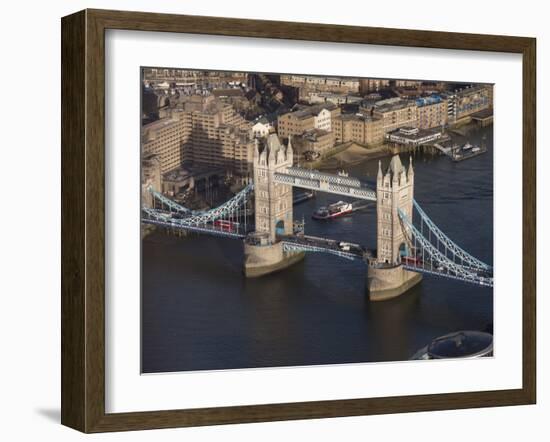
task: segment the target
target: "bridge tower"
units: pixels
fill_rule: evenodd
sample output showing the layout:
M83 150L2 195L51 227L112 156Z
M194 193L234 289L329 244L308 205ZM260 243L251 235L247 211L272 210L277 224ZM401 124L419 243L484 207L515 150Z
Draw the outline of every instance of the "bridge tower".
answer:
M408 170L403 166L399 156L395 155L391 160L386 173L382 173L381 161L379 161L376 192L377 196L377 262L387 264L398 264L402 255L406 254L409 249L408 239L411 235L406 235L398 214L398 208L407 215L408 219L412 220L414 189L414 171L411 158Z
M275 183L274 176L275 172L282 172L293 165L293 151L290 138L286 149L281 143L277 135L273 133L266 138L261 152L260 152L258 140L256 139L253 162L253 174L255 193L255 220L256 232L263 232L268 233L270 242L275 243L277 235L289 235L293 233L293 205L292 186L283 184Z
M377 178L377 257L369 263L368 274L368 284L369 296L371 300L383 300L398 296L422 280L421 274L405 270L400 263L402 256L409 254L410 250L409 238L410 238L399 218L398 210L403 211L412 221L414 192L414 171L411 158L408 170L404 167L398 155L394 155L384 175L380 161Z
M290 138L286 148L281 143L277 134L270 134L261 144L256 140L253 156L253 171L255 211L255 232L246 237L244 246L245 258L244 272L247 277L253 277L260 276L283 269L303 258L304 254L300 252L285 252L278 238L279 235L293 235L293 201L292 186L275 182L274 176L276 172L283 172L293 165L293 151Z

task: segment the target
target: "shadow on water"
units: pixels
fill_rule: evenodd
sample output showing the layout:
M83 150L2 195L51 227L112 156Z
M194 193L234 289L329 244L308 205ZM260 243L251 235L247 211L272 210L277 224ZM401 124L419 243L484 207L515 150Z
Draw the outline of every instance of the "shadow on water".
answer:
M403 360L404 355L411 356L410 349L417 345L413 335L410 333L412 318L417 316L421 306L420 304L421 288L417 286L411 289L405 294L396 298L385 301L375 302L368 301L368 295L366 295L367 300L364 311L370 333L377 337L372 343L373 353L377 354L380 361L390 361Z

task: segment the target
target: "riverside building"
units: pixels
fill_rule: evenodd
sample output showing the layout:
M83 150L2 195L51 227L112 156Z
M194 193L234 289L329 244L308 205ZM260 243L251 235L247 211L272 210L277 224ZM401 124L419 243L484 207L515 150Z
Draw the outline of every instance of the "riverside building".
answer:
M333 125L333 129L335 137L335 143L340 144L348 142L355 142L359 144L368 146L382 143L384 139L383 122L381 119L373 117L367 114L360 113L356 114L343 114L334 120Z
M341 113L340 108L331 102L312 106L305 106L301 107L297 110L278 116L277 125L278 134L283 138L287 138L290 136L303 134L306 130L317 129L328 131L332 131L332 123Z
M427 129L444 126L448 123L447 100L438 95L430 95L432 96L417 99L415 102L417 106L417 122L416 126L421 129Z
M144 156L154 154L158 156L163 174L181 167L183 163L196 164L202 166L221 167L234 174L245 176L249 174L254 143L252 136L251 124L234 111L231 105L221 102L210 96L193 96L180 108L171 110L170 116L146 125L142 129L142 152Z
M385 100L377 103L374 107L372 113L373 117L381 119L384 133L386 133L407 126L416 126L417 122L417 104L413 101L404 100L397 98L393 99Z

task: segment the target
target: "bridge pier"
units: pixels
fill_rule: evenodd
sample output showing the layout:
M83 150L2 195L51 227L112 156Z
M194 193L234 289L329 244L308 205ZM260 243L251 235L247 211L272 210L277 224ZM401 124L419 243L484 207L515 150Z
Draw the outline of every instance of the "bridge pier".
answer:
M422 274L410 271L404 269L402 265L397 265L389 267L368 266L367 285L370 301L381 301L393 298L403 294L422 280Z
M306 256L304 252L284 252L282 242L270 243L267 237L259 234L252 234L244 241L244 273L247 278L258 277L277 272L286 268L302 260Z

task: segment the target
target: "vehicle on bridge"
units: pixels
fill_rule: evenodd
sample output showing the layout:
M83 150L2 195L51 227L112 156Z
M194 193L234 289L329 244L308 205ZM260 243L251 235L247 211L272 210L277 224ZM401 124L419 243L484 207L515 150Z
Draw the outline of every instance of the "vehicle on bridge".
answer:
M353 244L345 242L340 242L338 245L341 250L346 251L350 251L353 246Z
M402 263L410 265L422 265L422 260L421 256L403 256L401 259Z
M238 231L239 225L239 223L230 221L228 220L219 219L214 221L213 225L220 230L224 231L225 232L234 232Z

